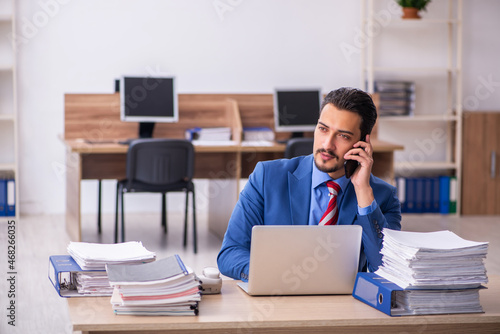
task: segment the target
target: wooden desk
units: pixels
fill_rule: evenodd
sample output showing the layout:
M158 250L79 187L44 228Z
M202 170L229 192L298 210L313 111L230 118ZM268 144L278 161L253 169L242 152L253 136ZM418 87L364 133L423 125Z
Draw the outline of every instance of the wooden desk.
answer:
M81 331L85 334L96 333L197 333L314 333L475 333L500 333L500 276L490 277L488 288L480 292L480 301L485 313L481 314L465 314L395 317L390 317L355 299L351 295L333 296L250 297L236 286L236 281L224 280L221 295L204 295L200 304L200 314L196 316L175 317L121 316L113 314L109 297L68 298L69 311L74 331Z

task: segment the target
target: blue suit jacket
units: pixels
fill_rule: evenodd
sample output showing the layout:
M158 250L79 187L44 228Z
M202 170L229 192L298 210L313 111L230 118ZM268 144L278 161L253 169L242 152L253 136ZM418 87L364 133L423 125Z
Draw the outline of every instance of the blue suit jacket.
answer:
M308 225L310 205L313 159L313 155L296 158L259 162L250 176L249 181L242 191L229 221L228 226L217 261L220 272L225 275L237 279L247 280L249 269L251 230L254 225ZM367 263L370 271L375 271L381 263L381 256L379 252L382 246L382 236L381 232L382 228L400 229L401 214L399 201L394 187L371 175L370 181L378 207L374 212L365 216L358 215L357 201L353 185L349 182L346 188L340 204L339 219L338 224L357 224L363 227L361 252L359 270L363 269Z

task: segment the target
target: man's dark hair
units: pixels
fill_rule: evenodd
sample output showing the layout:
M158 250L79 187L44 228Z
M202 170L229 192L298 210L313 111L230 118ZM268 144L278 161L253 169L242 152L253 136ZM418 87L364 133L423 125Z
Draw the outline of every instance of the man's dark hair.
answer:
M358 113L361 117L362 121L360 126L361 134L361 139L365 140L367 134L370 134L375 124L377 116L376 108L370 95L363 91L355 88L342 87L327 94L321 105L321 112L325 106L330 103L338 109Z

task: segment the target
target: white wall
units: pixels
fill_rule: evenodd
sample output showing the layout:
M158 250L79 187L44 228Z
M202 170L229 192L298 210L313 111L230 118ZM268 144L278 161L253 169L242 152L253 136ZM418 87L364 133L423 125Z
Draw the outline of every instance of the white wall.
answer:
M124 74L169 74L177 76L179 93L241 92L246 93L271 93L275 86L321 86L326 91L342 86L358 86L360 79L360 61L357 52L347 57L340 46L355 43L360 25L360 5L359 1L323 0L308 1L304 0L147 0L42 0L36 1L18 0L17 5L19 118L20 122L20 206L23 214L65 212L65 170L72 167L65 159L65 149L59 137L63 132L63 97L65 93L111 93L114 88L114 79ZM494 0L466 1L464 8L464 97L471 96L470 102L475 102L473 110L500 110L500 42L497 36L500 23L495 17L500 11L500 2ZM94 212L96 205L95 181L83 182L83 212ZM104 192L104 211L113 211L114 181L106 181ZM146 195L138 200L135 210L159 210L159 204ZM486 89L480 88L485 78L493 82ZM198 182L202 190L206 184Z

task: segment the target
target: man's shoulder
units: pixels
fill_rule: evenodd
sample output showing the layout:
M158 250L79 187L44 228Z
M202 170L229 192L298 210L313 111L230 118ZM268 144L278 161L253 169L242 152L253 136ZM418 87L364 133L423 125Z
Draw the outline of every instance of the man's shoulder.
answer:
M377 177L372 174L370 180L372 187L378 187L384 189L384 188L392 191L395 187L387 182L378 177Z
M263 177L266 179L272 179L276 181L281 178L286 179L288 178L288 175L293 174L296 178L301 178L307 175L312 172L312 155L307 156L303 156L297 157L290 159L280 159L264 161L258 162L258 163L253 173L255 177Z
M311 156L298 156L300 157L296 157L289 159L284 159L286 158L273 160L264 161L258 162L263 165L264 168L278 168L282 170L287 170L292 171L296 169L300 164L306 160L312 159L309 157Z

